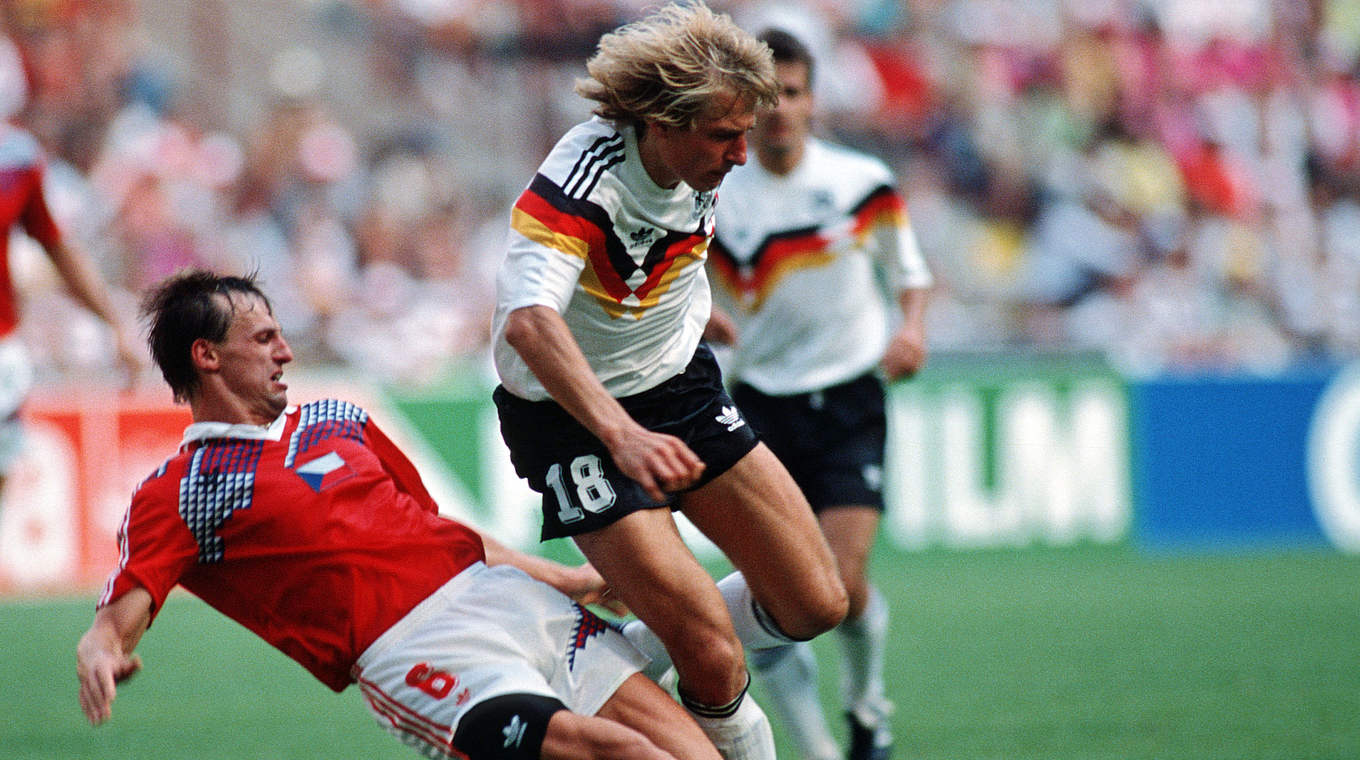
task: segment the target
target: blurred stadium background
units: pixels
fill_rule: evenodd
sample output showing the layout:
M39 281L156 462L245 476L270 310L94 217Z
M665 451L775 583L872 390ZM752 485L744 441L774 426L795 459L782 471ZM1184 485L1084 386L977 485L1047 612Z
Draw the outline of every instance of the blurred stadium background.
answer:
M889 517L875 561L896 610L892 687L902 758L1352 758L1360 755L1360 212L1360 3L1355 0L813 0L712 2L752 27L778 22L808 36L822 60L818 83L823 133L882 155L898 170L922 246L941 283L928 316L933 364L921 378L894 389ZM598 35L651 5L637 0L3 0L0 16L30 88L16 116L50 151L49 196L66 230L89 247L129 315L143 286L187 263L261 272L299 357L294 396L337 393L372 408L414 454L445 509L532 549L538 517L501 453L488 396L487 325L506 209L554 139L587 111L570 89ZM26 411L30 451L3 496L0 537L0 759L408 757L347 697L334 698L297 668L183 594L143 644L149 670L126 688L113 723L96 731L82 725L75 701L72 651L115 553L111 535L133 487L176 443L186 417L149 373L134 393L118 392L105 328L67 301L34 245L16 240L12 258L24 302L23 333L39 361L40 389Z

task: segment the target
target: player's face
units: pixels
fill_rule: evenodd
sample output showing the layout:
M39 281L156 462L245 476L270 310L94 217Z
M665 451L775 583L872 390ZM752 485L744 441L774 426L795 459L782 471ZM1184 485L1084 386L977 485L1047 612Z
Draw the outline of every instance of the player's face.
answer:
M714 190L731 169L746 162L747 147L746 136L755 121L754 110L747 99L726 96L716 100L708 116L699 119L692 128L676 128L652 123L648 128L650 139L654 141L659 166L648 166L658 185L669 187L681 180L697 191Z
M294 358L279 325L263 301L256 296L238 296L231 298L234 309L233 318L224 341L215 345L219 358L219 372L231 405L242 413L245 418L238 421L264 425L273 421L287 407L287 385L282 381L283 367Z
M813 109L813 100L810 86L808 69L805 64L794 62L776 62L776 76L780 84L780 97L777 105L773 108L760 113L752 133L752 141L760 153L798 153L811 132Z

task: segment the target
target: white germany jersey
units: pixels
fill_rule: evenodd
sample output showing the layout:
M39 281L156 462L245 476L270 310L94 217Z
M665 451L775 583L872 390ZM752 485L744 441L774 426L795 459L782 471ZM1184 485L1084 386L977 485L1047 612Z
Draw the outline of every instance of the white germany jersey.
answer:
M502 383L513 394L532 400L549 398L546 390L503 336L507 317L512 310L535 305L549 306L560 312L599 380L617 398L646 390L681 372L692 358L710 314L711 298L703 264L714 226L714 192L697 192L682 182L672 189L658 187L641 164L635 130L595 118L571 129L553 149L513 208L507 255L497 278L497 306L493 321L494 361Z
M849 380L870 371L880 360L897 314L895 294L902 290L929 287L933 281L909 225L905 203L887 166L877 158L812 139L800 164L788 176L775 176L753 161L732 171L723 184L709 266L715 284L714 299L735 319L739 339L726 371L730 376L773 396L804 393Z

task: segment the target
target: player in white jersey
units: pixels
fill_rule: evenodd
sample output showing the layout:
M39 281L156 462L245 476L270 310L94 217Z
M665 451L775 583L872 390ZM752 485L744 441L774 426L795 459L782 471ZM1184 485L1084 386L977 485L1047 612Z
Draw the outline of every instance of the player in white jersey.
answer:
M891 172L881 160L812 138L811 58L804 46L789 34L774 29L760 36L773 50L782 92L779 107L760 115L752 140L758 161L734 171L724 185L710 261L716 308L709 336L734 345L727 371L738 406L795 478L809 500L835 554L851 603L845 621L836 629L843 646L843 700L851 730L850 760L886 759L892 747L881 671L888 609L867 578L866 566L883 507L881 486L886 428L884 383L915 373L925 360L923 312L932 277L919 252ZM752 653L753 669L769 688L770 700L806 760L829 760L840 755L828 729L817 694L815 659L806 643Z
M498 303L494 321L496 367L506 389L523 398L540 401L551 396L517 351L504 340L507 315L520 308L545 305L560 313L601 383L615 398L638 393L680 373L690 363L708 319L710 294L702 263L713 228L714 190L695 191L682 181L671 188L660 187L648 176L639 153L637 129L627 124L616 126L598 116L569 130L549 155L514 207L508 256L500 272Z
M712 233L714 192L732 166L746 162L746 137L758 106L774 104L778 90L767 48L701 2L669 6L603 37L576 91L596 103L596 118L563 136L514 207L508 253L498 279L498 306L493 328L496 364L502 383L494 397L515 468L543 497L544 539L569 535L640 620L625 627L626 635L657 661L674 661L681 700L727 759L774 757L773 739L765 715L745 694L748 683L743 647L780 645L813 637L839 623L847 601L829 548L799 488L767 447L760 443L725 392L716 362L700 337L711 307L703 263ZM725 552L738 571L715 584L682 541L670 509L677 509Z

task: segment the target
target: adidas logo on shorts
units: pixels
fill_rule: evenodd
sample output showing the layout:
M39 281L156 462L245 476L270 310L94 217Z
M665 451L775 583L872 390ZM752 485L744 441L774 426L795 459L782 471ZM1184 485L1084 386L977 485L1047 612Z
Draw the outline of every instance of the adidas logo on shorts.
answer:
M506 748L517 747L522 740L527 726L518 715L514 715L507 725L501 730L505 738L503 746Z
M735 406L724 406L721 414L714 418L718 423L726 426L729 432L735 431L746 423Z

